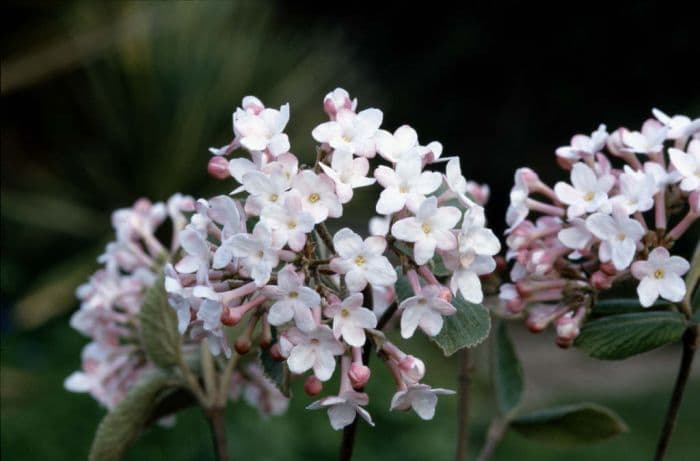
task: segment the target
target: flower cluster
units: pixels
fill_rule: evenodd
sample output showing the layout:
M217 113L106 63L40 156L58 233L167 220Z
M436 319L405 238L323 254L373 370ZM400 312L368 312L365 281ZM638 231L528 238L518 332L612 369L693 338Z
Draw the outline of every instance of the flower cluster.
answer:
M686 292L681 276L689 269L688 262L677 256L671 256L668 250L678 238L687 231L700 214L700 120L678 115L671 118L655 108L653 119L646 120L639 132L621 128L609 134L603 124L589 136L579 134L573 137L570 144L556 149L557 162L570 173L570 182L560 181L552 188L544 183L532 169L522 168L516 171L507 214L507 259L514 262L510 275L512 283L502 285L499 296L511 314L527 311L527 326L533 331L540 331L551 323L556 324L558 345L566 347L572 344L598 293L631 276L638 280L637 292L642 306L649 307L660 297L672 302L681 302Z
M116 210L112 215L112 223L116 233L116 240L108 244L104 253L97 260L104 266L91 276L88 282L77 288L77 296L81 302L80 309L71 317L71 326L92 340L82 351L82 371L76 371L65 380L67 390L78 392L89 392L96 400L111 409L122 400L126 393L145 371L154 366L149 361L141 344L138 315L144 302L145 292L157 281L159 269L167 258L177 250L180 230L185 226L186 219L183 213L192 210L194 202L192 198L176 194L165 203L153 203L145 199L138 200L132 207ZM156 231L169 218L172 224L173 239L170 248L162 244L155 236Z
M422 384L426 366L420 359L404 353L381 333L394 317L400 317L401 336L409 339L419 327L428 336L438 335L447 316L457 313L451 298L457 295L475 303L483 300L480 277L495 270L494 256L501 250L497 237L486 226L483 207L490 190L463 178L458 159L441 157L442 145L436 141L422 146L414 129L404 124L392 133L381 128L383 113L375 108L357 111L357 101L341 88L326 95L323 106L330 120L315 127L311 134L319 144L314 165L306 167L292 152L288 136L283 132L289 119L289 105L268 109L259 99L248 95L233 115L234 139L224 147L211 149L208 172L217 179L233 178L237 184L231 195L197 200L193 214L179 237L184 256L166 267L166 291L179 319L179 331L193 341L206 341L213 356L232 357L232 344L238 354L245 354L255 346L287 367L294 376L310 373L303 386L309 395L318 395L340 366L340 388L338 393L311 404L310 409L326 409L334 430L350 425L358 415L372 425L370 414L363 408L370 399L362 390L370 378L366 351L373 345L396 379L397 391L391 403L391 410L414 410L422 419L432 419L438 395L452 392ZM346 226L331 234L325 225L329 218L340 218L347 203L355 197L358 189L378 183L382 189L370 227L371 236L364 238ZM397 262L408 279L415 295L399 303L396 296ZM433 273L435 263L441 262L450 273L443 285ZM240 147L250 156L228 158ZM446 162L443 172L432 170Z

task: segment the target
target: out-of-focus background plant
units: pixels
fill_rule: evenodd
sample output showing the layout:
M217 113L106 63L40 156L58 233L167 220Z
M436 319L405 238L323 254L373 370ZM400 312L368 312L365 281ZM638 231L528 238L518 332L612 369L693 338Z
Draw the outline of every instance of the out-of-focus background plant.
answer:
M362 3L318 6L316 2L175 2L28 4L23 2L3 6L2 77L2 244L1 451L5 459L79 459L85 457L96 424L103 412L88 396L65 393L62 380L78 365L83 339L69 328L67 318L76 306L74 290L97 266L95 259L110 234L109 212L142 196L162 200L177 190L199 197L228 191L206 175L207 146L226 144L231 138L231 113L243 95L254 93L272 106L290 101L294 115L287 131L292 139L309 141L291 148L303 158L312 155L310 129L325 118L319 108L323 95L337 86L348 88L366 106L382 106L389 127L410 121L425 138L443 141L447 153L459 153L466 176L492 185L489 221L500 230L515 167L528 164L549 180L556 176L552 152L585 125L593 130L601 122L638 128L639 114L656 105L668 113L699 114L698 64L692 53L700 44L691 17L668 5L640 2L604 7L586 6L579 16L561 11L534 11L526 3L508 2L492 6L464 6L459 12L437 5L399 11ZM630 425L630 433L603 444L569 451L537 445L509 434L495 458L556 459L637 459L649 456L661 421L678 354L662 349L622 363L597 363L575 351L552 350L550 338L528 337L514 327L512 333L527 372L530 402L566 402L571 395L602 401L620 413ZM290 409L293 416L261 421L252 409L238 404L227 422L237 457L256 459L303 459L333 457L339 440L319 414L307 415L315 434L298 424L305 401L296 399ZM378 430L360 429L357 459L446 459L452 451L454 404L443 402L437 418L429 424L379 410ZM199 431L201 415L194 409L181 414L174 429L152 428L129 454L130 459L202 459L210 456L208 434ZM494 400L488 389L488 344L477 350L474 406L474 440L482 439ZM688 460L694 451L700 415L684 410L668 460ZM435 356L434 384L454 388L454 362ZM700 406L699 376L695 368L684 409ZM374 206L354 209L359 222ZM680 243L690 252L696 233ZM389 400L388 395L371 403L378 406Z

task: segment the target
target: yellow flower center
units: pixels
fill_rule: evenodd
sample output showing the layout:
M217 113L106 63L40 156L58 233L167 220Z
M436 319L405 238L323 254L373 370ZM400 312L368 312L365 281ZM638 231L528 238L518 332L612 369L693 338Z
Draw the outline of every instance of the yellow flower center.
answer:
M431 231L431 227L427 223L423 223L421 227L423 232L426 234L429 234Z
M342 138L345 142L349 143L353 140L347 135L343 135Z
M279 197L278 194L272 194L270 197L270 201L272 202L276 202L277 201Z
M320 200L320 197L318 193L313 193L309 195L308 200L311 203L315 203Z
M292 291L288 293L288 297L291 298L297 298L299 295L297 291Z
M585 201L592 201L595 195L593 192L587 192L583 197Z
M624 233L620 233L617 235L617 239L620 241L621 241L625 240L626 236Z
M657 269L654 273L654 277L657 279L662 279L664 276L664 271L661 269Z
M406 186L402 186L399 188L399 192L403 194L407 194L409 191L409 190Z
M347 308L343 308L342 310L341 308L340 315L344 318L346 318L350 316L350 312Z
M365 264L366 260L364 256L360 255L355 258L355 263L357 266L361 266Z
M294 229L298 226L297 225L295 222L289 222L288 224L288 228L293 230Z

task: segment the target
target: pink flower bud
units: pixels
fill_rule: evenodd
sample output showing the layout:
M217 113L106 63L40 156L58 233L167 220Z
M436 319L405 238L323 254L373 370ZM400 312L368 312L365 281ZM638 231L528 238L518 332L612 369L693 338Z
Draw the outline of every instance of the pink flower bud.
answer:
M406 355L399 363L399 367L404 377L409 381L416 383L420 381L424 377L425 373L425 366L423 362L419 359L411 355Z
M566 348L570 347L580 332L580 328L585 312L585 308L579 308L575 315L572 310L557 320L557 333L556 342L559 347Z
M606 290L612 288L612 280L608 275L601 271L596 271L590 278L591 285L595 288L599 290Z
M214 178L223 180L230 176L228 161L222 156L214 156L209 159L207 169L208 173Z
M320 394L323 389L323 384L316 376L312 375L307 378L304 384L304 389L307 395L314 396Z
M269 349L270 356L275 360L279 362L281 362L285 360L285 358L282 354L279 343L274 343Z
M353 388L359 389L365 386L369 380L371 373L370 368L360 363L356 362L352 363L348 372L348 376Z
M529 189L535 188L539 185L540 181L538 176L532 169L523 167L525 168L519 168L516 173Z
M224 308L221 317L221 321L224 325L228 326L232 326L236 325L241 321L242 317L241 310L234 308Z
M611 276L616 274L618 272L617 271L612 262L608 262L606 263L602 263L600 266L600 270L604 273Z
M243 355L250 351L252 344L250 338L244 336L241 337L237 338L234 344L234 348L239 354Z
M340 110L348 110L353 111L355 107L356 103L351 100L348 92L341 88L338 88L327 94L324 99L324 110L333 121Z
M452 302L453 297L452 293L450 289L444 286L442 286L439 293L438 297L442 299L448 303Z

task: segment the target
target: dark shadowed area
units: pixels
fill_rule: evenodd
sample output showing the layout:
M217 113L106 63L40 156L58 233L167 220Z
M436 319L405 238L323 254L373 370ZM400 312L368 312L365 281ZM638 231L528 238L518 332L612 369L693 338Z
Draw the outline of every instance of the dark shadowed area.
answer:
M287 129L294 152L307 161L315 154L310 129L326 119L321 106L324 95L340 85L359 98L360 108L376 107L384 110L384 127L392 131L406 122L417 130L422 143L441 141L447 154L460 156L466 177L491 185L492 197L486 211L494 231L501 232L515 168L528 165L550 183L566 177L554 162L554 150L578 133L590 134L601 123L638 129L655 106L670 114L700 115L700 40L696 18L678 3L635 1L566 4L545 9L528 2L484 2L452 8L434 1L415 7L367 2L242 2L6 2L2 7L1 254L1 451L3 459L81 459L86 456L94 430L104 412L90 397L64 391L63 379L80 364L80 351L86 340L67 326L70 315L77 307L73 291L97 266L96 257L111 237L110 214L113 209L130 205L141 196L161 201L177 190L197 197L229 192L234 184L207 177L208 146L221 146L231 139L231 114L244 95L255 94L271 107L290 102L292 117ZM597 362L574 350L558 350L549 335L533 336L512 325L516 347L525 365L530 405L589 400L607 404L627 420L631 432L601 444L569 450L546 447L510 433L493 459L581 460L602 459L649 459L662 421L679 354L669 347L622 362ZM308 413L303 409L310 401L299 384L288 414L265 421L242 402L232 408L227 421L233 459L333 459L340 440L322 412ZM442 398L435 420L423 423L414 414L389 413L390 376L380 371L369 408L378 427L360 426L357 460L452 459L456 401ZM184 411L174 428L151 428L129 453L129 459L210 460L209 434L198 409ZM696 456L700 400L700 379L696 363L667 460L682 461ZM489 383L487 344L477 349L471 450L481 443L495 406ZM454 388L456 364L427 343L413 345L429 363L429 377L436 386ZM375 195L367 194L345 212L360 229L374 207ZM698 225L679 245L687 255L698 239Z

